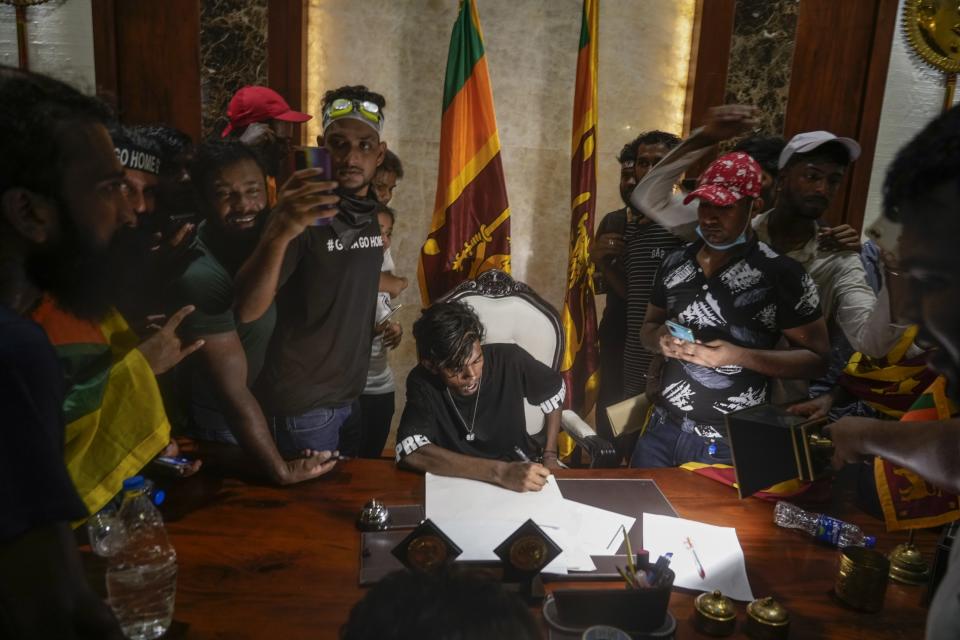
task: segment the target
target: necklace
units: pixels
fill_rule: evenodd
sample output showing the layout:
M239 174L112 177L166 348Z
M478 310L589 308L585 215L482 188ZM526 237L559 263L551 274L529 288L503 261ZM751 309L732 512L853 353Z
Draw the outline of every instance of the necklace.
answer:
M482 386L482 374L478 384L471 420L468 426L466 422L451 394L449 387L445 387L449 399L454 408L457 415L466 430L465 441L474 441L476 437L474 433L475 420L479 401L479 397Z

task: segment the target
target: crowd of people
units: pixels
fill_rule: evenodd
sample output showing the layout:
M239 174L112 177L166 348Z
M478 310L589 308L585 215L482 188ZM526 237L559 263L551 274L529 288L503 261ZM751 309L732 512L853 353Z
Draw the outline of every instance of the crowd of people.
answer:
M267 87L242 87L225 110L230 123L219 137L196 143L173 127L122 125L104 104L48 77L0 66L0 211L0 371L5 418L0 443L4 516L0 529L0 629L5 637L120 637L109 612L84 581L71 527L102 508L157 455L177 455L177 436L186 436L234 458L244 471L281 486L324 476L344 457L383 457L395 409L395 381L387 356L404 338L392 304L409 283L396 270L390 247L397 214L388 204L405 173L384 139L385 97L360 85L329 90L318 107L329 167L293 168L293 124L310 120ZM960 492L960 422L952 420L898 427L881 404L861 394L847 363L854 357L873 359L880 368L902 356L930 359L930 376L945 375L954 398L960 399L960 330L952 302L960 283L952 243L960 170L960 110L944 113L900 153L887 175L882 231L863 244L860 231L823 220L850 166L860 155L858 142L819 130L785 139L744 134L757 126L754 106L718 106L687 139L653 130L628 143L619 155L622 208L601 218L590 253L606 304L599 332L602 378L596 424L600 436L614 442L622 464L642 468L732 461L723 417L763 402L790 403L790 411L812 417L831 416L837 464L876 454L914 470L942 488ZM562 463L557 454L565 387L561 376L516 345L484 343L485 327L468 304L441 301L424 310L412 328L417 355L396 437L395 462L405 468L488 481L516 491L539 490ZM640 435L614 435L604 408L643 393L652 405ZM960 631L957 598L939 597L932 608L930 628ZM527 435L524 401L541 408L545 427L539 439ZM683 179L719 146L727 149L692 180ZM954 567L940 593L957 593L960 567ZM198 473L202 460L192 460L185 472Z

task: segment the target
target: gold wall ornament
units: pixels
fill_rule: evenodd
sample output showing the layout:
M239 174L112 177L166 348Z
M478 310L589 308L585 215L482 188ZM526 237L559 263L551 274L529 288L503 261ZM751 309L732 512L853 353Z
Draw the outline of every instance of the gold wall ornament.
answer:
M916 54L925 62L936 69L945 72L945 93L943 107L944 111L951 107L956 84L956 76L960 69L960 4L954 0L905 0L902 23L906 38Z

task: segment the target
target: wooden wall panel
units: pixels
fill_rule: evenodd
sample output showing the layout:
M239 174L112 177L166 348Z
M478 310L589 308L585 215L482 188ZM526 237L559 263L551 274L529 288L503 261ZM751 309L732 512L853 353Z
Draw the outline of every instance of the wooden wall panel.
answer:
M698 0L696 10L693 28L691 57L689 66L683 135L702 124L709 108L723 103L725 98L727 77L736 4L735 0Z
M736 5L735 0L698 0L693 27L691 56L689 65L683 136L687 136L690 131L703 124L709 107L724 104ZM715 157L708 155L690 168L686 174L688 178L696 178Z
M293 109L312 113L311 109L315 109L315 105L305 105L305 79L304 54L306 46L306 0L268 0L268 85L285 97ZM295 139L300 137L297 131Z
M200 0L166 0L162 2L143 2L131 0L92 0L97 93L116 106L122 122L135 124L166 122L199 139L201 133L199 32Z
M830 224L845 222L858 226L862 223L863 211L878 126L898 0L801 0L785 127L785 137L807 130L828 130L838 135L856 138L863 147L862 158L853 165L843 186L827 215Z

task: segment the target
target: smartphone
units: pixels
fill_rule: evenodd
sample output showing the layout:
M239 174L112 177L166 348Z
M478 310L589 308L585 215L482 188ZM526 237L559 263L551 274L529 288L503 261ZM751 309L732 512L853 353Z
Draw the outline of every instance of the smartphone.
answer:
M316 181L323 181L332 180L332 170L331 159L328 150L323 147L300 146L302 147L294 147L294 166L297 171L309 168L321 168L323 173L310 179ZM315 225L320 226L324 226L332 223L332 216L325 216L316 220ZM318 208L322 210L335 209L335 206L325 206Z
M158 456L152 461L154 465L171 471L174 475L181 476L186 474L192 466L193 460L189 458L180 456L175 457L169 456Z
M691 329L685 326L667 319L666 323L665 323L671 335L681 340L689 342L695 342L695 338Z
M332 169L330 155L326 148L322 147L316 147L305 146L301 147L294 147L294 164L297 171L310 168L322 168L323 174L311 179L319 181L331 180Z

